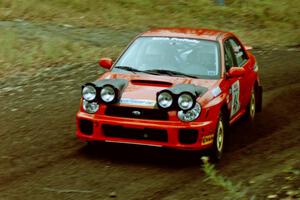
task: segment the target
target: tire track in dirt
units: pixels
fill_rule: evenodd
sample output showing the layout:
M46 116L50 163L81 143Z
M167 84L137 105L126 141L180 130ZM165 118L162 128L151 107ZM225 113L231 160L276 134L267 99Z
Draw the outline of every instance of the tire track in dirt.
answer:
M2 189L2 187L6 187L9 185L15 183L13 182L21 181L29 176L34 176L38 171L43 169L52 167L57 163L63 160L64 160L76 157L76 152L72 151L67 154L58 156L54 159L50 160L51 161L41 163L38 165L33 166L29 168L24 169L14 172L14 173L7 176L1 176L0 185L0 193ZM74 146L74 150L76 147L77 146Z
M98 159L103 160L99 154L90 151L84 152L80 149L79 149L74 146L74 149L69 149L70 154L58 157L50 162L39 165L14 174L11 178L1 181L1 186L4 186L4 189L12 185L16 186L17 182L21 183L28 179L35 176L39 176L48 172L48 168L60 168L57 166L68 166L67 164L70 160L79 159L83 156L87 156L91 159ZM153 191L146 188L142 193L149 194L142 197L145 199L159 199L166 198L172 195L176 190L187 188L195 182L197 182L199 186L202 186L198 179L194 179L195 174L200 177L204 175L203 174L200 169L201 168L200 163L193 166L182 169L178 169L178 175L173 179L168 177L168 181L163 183L163 188ZM266 99L270 99L275 93L279 94L286 89L286 86L275 89L269 90L266 94ZM164 167L157 163L155 168L163 174L161 167ZM300 86L300 84L294 84L290 87L298 89ZM118 155L116 158L108 156L109 157L104 157L104 160L109 159L118 159ZM243 147L236 152L234 151L230 154L240 154L237 152L243 151ZM106 150L112 150L113 148L104 149L98 149L99 151ZM123 167L118 167L117 171L122 170ZM119 150L121 150L126 147L120 147ZM29 171L30 176L26 175ZM126 163L131 161L126 161L127 157L125 159ZM88 156L92 153L92 157ZM173 163L167 163L165 164L175 164ZM138 197L134 199L141 199ZM269 104L266 101L265 104ZM244 147L248 149L248 146ZM157 161L153 161L154 164ZM222 168L223 165L219 166ZM153 154L153 159L155 157ZM123 179L124 183L126 181ZM291 92L294 90L290 90ZM135 156L139 156L139 154ZM188 172L185 170L189 170ZM270 135L267 136L270 137ZM137 182L143 181L143 180Z
M59 161L75 155L80 143L73 137L75 120L71 120L77 111L80 82L83 74L85 80L90 79L94 79L97 75L87 70L78 69L78 65L85 69L94 68L95 64L88 63L79 65L78 64L42 69L33 76L25 76L19 79L17 74L16 77L9 77L8 81L4 80L0 87L0 103L2 107L0 126L2 127L0 131L1 144L0 169L0 187L28 176L34 174L41 169L51 166ZM63 105L62 102L69 102L71 97L73 103L69 105ZM11 97L12 101L7 101L7 96L11 96L11 94L15 94ZM13 109L18 110L13 113ZM56 89L64 87L61 90Z

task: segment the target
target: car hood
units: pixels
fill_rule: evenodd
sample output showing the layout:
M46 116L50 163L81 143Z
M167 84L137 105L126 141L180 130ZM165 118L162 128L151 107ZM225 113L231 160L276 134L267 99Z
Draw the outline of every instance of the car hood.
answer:
M122 74L109 72L105 72L99 79L124 79L128 80L128 86L124 90L121 97L120 101L120 105L125 105L149 107L154 107L156 103L156 94L163 89L170 88L178 84L193 84L197 86L200 86L208 88L208 91L214 87L218 84L218 80L203 79L199 79L184 77L180 77L160 75L136 74Z

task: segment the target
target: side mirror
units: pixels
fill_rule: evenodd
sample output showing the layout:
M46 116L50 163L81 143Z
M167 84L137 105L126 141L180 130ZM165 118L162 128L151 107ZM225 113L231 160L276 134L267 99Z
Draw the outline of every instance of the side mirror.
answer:
M241 67L231 67L229 71L228 73L227 71L227 77L231 78L238 77L243 77L245 73L245 69Z
M104 68L110 70L112 66L113 62L112 63L112 59L108 58L101 58L99 61L99 65Z
M249 46L245 46L245 50L248 51L254 50L253 49L253 47Z

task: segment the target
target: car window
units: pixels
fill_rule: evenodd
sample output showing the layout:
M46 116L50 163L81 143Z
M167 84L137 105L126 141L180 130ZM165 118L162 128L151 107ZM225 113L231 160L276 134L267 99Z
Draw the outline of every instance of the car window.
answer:
M232 38L231 38L228 40L231 46L234 53L235 59L236 57L237 66L242 66L247 60L247 55L245 51L243 49L240 43L236 40Z
M225 65L226 71L230 71L229 70L233 65L234 67L234 62L233 55L234 57L231 47L231 45L228 40L224 42L224 55Z
M162 70L167 70L179 72L189 75L196 76L200 78L213 78L211 79L219 78L220 74L219 44L217 42L213 41L185 38L165 37L138 37L133 43L124 53L116 63L115 66L129 66L140 71L155 70L159 69ZM114 71L118 69L113 69Z

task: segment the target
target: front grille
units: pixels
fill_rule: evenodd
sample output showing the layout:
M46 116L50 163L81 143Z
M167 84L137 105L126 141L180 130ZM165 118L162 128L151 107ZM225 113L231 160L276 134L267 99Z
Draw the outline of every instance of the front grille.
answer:
M108 137L121 138L131 139L144 140L166 142L168 141L168 137L167 132L166 130L157 129L145 128L143 129L127 128L121 126L117 126L104 124L102 125L103 133L104 135Z
M145 119L154 120L164 120L164 121L169 119L168 112L164 110L158 109L152 109L138 108L124 107L110 106L106 108L105 115L118 117L131 118Z

